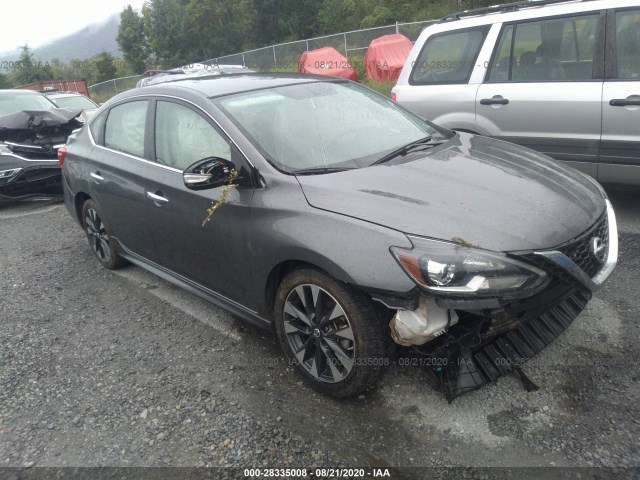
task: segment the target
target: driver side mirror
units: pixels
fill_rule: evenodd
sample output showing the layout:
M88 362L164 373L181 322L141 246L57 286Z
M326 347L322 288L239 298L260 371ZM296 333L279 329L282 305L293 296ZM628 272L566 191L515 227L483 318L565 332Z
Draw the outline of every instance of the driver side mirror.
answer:
M186 187L192 190L199 190L215 188L225 185L228 181L232 170L236 167L231 161L218 157L210 157L200 160L189 167L184 171L183 176L184 183Z

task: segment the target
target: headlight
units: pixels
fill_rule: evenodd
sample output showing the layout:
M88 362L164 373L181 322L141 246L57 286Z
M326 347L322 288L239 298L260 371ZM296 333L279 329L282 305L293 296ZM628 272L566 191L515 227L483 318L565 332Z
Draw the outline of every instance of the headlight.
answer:
M13 168L15 169L4 170L0 170L0 179L7 179L12 177L16 175L21 169L22 168Z
M434 293L441 293L460 296L492 296L511 297L530 296L546 286L549 278L546 272L531 265L509 258L504 254L466 247L457 244L409 236L414 248L409 250L397 247L391 247L391 251L407 274L420 286Z

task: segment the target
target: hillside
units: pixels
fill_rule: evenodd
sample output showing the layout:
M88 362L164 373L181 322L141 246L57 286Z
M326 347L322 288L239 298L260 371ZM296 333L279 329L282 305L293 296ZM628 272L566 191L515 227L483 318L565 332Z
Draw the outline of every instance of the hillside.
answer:
M122 57L115 39L117 35L120 19L120 14L115 14L104 21L90 25L76 32L45 45L33 48L34 58L44 63L55 58L67 63L75 59L87 59L105 50L116 57ZM19 50L0 53L0 62L7 62L16 61L20 54Z

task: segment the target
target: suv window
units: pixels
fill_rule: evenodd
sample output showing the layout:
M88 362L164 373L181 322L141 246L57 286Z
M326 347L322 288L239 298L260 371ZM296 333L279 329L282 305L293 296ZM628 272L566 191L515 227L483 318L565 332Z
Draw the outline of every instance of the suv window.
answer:
M466 83L470 76L486 33L486 28L477 28L475 29L463 30L437 35L429 39L425 44L413 68L410 84L457 83Z
M640 58L638 54L640 50L640 11L638 10L616 12L615 19L617 79L636 79L640 78Z
M144 157L145 124L148 100L139 100L126 103L113 107L110 111L106 121L104 137L104 146L119 151L140 157Z
M155 139L156 161L161 164L183 170L199 160L211 157L220 157L231 161L231 152L230 145L222 135L201 115L187 107L176 103L158 100L156 108L155 131Z
M554 81L580 81L592 79L593 63L599 14L584 15L508 25L504 28L493 59L488 80L492 82L514 81L519 82Z

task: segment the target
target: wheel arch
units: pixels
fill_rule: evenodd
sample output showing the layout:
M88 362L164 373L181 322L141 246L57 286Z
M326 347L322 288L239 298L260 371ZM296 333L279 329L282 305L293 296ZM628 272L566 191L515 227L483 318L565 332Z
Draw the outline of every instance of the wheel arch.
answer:
M299 268L307 267L316 269L338 280L353 286L353 282L350 276L341 268L326 259L324 261L312 260L308 258L298 257L281 261L272 267L267 277L264 289L264 299L267 313L270 319L273 318L275 301L278 288L284 278L291 272Z
M91 199L91 196L90 196L84 192L78 192L74 198L74 206L76 214L76 217L81 226L83 225L82 213L82 209L84 204L87 200Z

